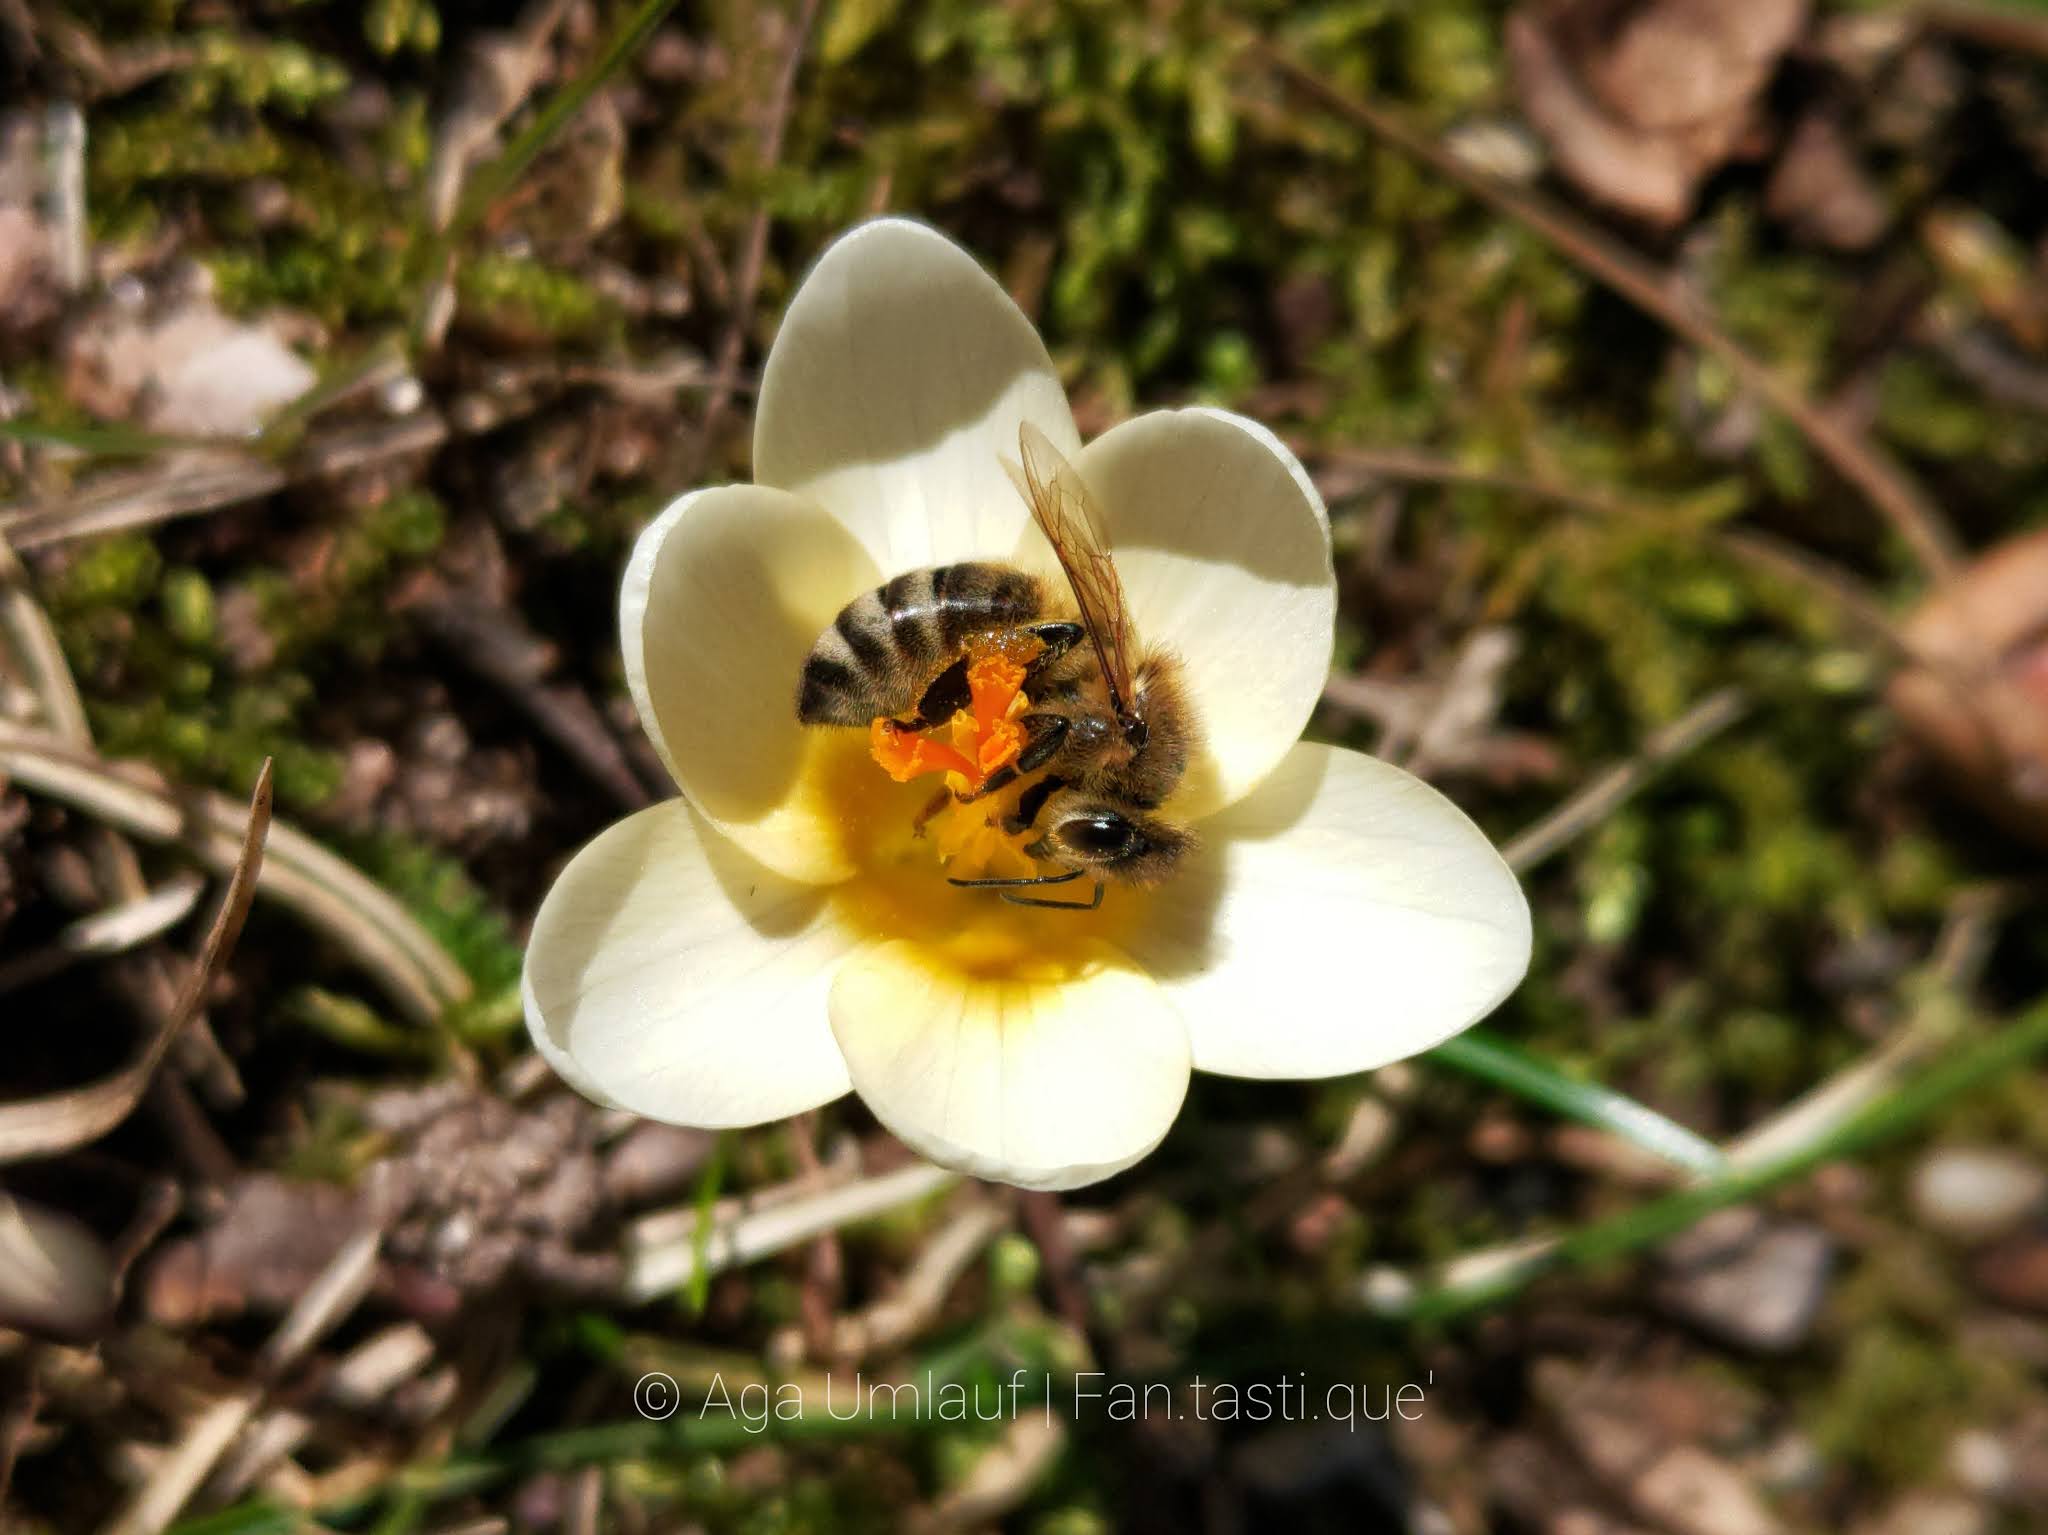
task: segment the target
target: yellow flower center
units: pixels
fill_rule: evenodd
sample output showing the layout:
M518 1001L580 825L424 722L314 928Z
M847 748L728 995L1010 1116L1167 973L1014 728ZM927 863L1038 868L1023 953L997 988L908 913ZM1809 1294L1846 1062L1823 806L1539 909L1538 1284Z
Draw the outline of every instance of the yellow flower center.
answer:
M799 816L830 842L831 853L852 875L822 892L840 926L866 940L906 939L921 945L933 965L987 979L1051 981L1092 972L1105 952L1143 916L1146 892L1112 886L1098 910L1052 911L1006 904L994 890L951 886L950 878L1022 877L1056 871L1022 851L1044 834L1042 825L1011 834L1002 827L1032 779L1020 779L970 799L1027 744L1019 719L1032 705L1022 686L1038 644L1034 638L1000 643L993 638L970 650L969 706L932 730L907 731L877 720L864 738L852 731L809 731L780 813ZM1045 891L1055 896L1077 887L1086 901L1089 885L1077 880Z

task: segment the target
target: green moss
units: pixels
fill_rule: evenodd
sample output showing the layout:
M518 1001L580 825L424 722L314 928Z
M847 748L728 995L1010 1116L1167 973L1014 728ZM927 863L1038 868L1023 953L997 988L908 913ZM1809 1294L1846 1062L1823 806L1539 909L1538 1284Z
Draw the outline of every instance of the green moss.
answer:
M1846 1338L1839 1366L1811 1409L1810 1427L1819 1448L1830 1458L1862 1467L1903 1488L1923 1481L1940 1465L1961 1423L1998 1420L1983 1414L2009 1391L2011 1367L1959 1348L1953 1339L1932 1335L1889 1321L1874 1321Z
M167 630L179 642L193 649L210 648L215 633L216 615L211 587L202 573L187 566L166 571L158 587L158 603Z
M590 339L615 328L620 320L615 307L581 279L531 258L485 253L464 262L458 275L460 313L469 324L529 340Z
M76 614L96 608L126 608L140 605L154 588L162 570L162 559L152 543L140 534L116 536L88 546L77 560L64 571L55 585L50 602L59 615Z
M177 88L185 107L196 112L227 102L249 109L272 108L296 115L345 91L350 77L344 65L294 42L261 40L223 32L201 32L194 39L196 60L177 74Z

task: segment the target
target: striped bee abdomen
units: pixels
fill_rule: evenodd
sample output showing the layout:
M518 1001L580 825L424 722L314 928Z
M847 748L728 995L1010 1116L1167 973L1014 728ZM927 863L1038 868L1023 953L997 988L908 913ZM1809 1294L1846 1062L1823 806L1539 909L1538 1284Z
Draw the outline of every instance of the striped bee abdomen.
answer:
M1039 581L1019 570L990 563L962 563L909 571L847 603L812 648L802 670L797 696L797 716L803 724L865 725L879 715L900 715L914 706L937 673L958 655L967 639L979 633L1014 628L1044 614L1044 594Z

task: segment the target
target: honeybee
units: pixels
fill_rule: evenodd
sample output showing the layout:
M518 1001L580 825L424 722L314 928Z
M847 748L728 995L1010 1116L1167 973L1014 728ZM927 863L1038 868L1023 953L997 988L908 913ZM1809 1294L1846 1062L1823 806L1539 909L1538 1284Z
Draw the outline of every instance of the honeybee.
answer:
M1062 569L1072 602L1062 603L1040 578L1003 564L963 563L909 571L847 603L808 654L799 682L796 713L804 725L864 725L886 715L904 730L928 730L969 703L968 666L977 649L1015 635L1039 642L1025 675L1024 747L1014 764L989 777L974 799L1035 773L1003 827L1012 834L1042 825L1044 833L1024 851L1061 872L1018 879L952 879L957 886L997 889L1016 904L1091 909L1100 904L1105 883L1152 886L1170 875L1194 843L1190 829L1158 811L1182 779L1200 738L1176 656L1137 641L1096 507L1077 471L1042 433L1028 423L1020 427L1020 463L1004 463ZM1091 901L1044 900L1018 891L1093 878Z

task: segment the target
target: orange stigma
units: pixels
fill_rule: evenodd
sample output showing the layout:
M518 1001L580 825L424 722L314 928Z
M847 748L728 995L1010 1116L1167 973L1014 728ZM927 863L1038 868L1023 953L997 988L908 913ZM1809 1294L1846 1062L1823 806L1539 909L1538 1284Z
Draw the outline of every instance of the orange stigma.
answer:
M971 651L967 674L971 706L956 712L948 723L923 732L908 730L886 715L871 721L870 754L899 783L927 773L945 772L956 794L978 794L994 774L1017 761L1025 743L1025 732L1016 719L1030 704L1022 689L1030 657L1020 658L1014 637L1004 636ZM1026 637L1033 648L1044 648L1034 637Z
M1038 835L1029 829L1011 833L1003 827L1022 784L989 792L990 780L1017 761L1027 740L1019 719L1031 703L1022 689L1031 662L1045 647L1035 636L1010 634L991 637L970 647L967 671L969 703L944 723L923 731L911 730L884 716L870 722L870 756L898 783L929 773L944 773L947 791L939 805L920 819L920 836L928 832L935 852L954 877L1026 877L1035 872L1034 862L1022 849Z

